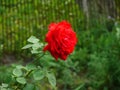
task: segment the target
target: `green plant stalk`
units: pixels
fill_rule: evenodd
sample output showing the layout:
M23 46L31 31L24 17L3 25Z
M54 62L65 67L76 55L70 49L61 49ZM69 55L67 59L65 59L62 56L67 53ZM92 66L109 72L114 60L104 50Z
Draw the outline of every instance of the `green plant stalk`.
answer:
M33 70L30 70L30 71L26 73L25 78L26 78L31 74Z
M33 70L31 70L27 72L25 76L26 79L30 74L31 74ZM20 85L19 83L15 90L18 90ZM27 85L25 83L22 88L23 88Z

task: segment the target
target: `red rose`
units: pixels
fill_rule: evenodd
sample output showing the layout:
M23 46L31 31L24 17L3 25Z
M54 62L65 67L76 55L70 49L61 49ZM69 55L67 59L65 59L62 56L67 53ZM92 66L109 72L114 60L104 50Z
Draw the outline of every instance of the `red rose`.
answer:
M48 50L51 54L56 60L59 58L63 60L66 60L67 56L71 53L73 52L75 46L77 41L76 34L73 30L70 24L66 21L61 21L63 22L55 23L51 23L48 28L49 30L47 34L46 35L46 39L45 39L48 44L44 47L44 51Z

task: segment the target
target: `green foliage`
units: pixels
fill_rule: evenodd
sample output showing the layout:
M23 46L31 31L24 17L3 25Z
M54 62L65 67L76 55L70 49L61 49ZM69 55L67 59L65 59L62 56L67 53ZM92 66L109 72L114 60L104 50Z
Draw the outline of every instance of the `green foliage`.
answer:
M35 80L40 80L44 78L45 77L44 72L45 71L39 70L38 70L34 72L33 76Z
M48 79L48 80L53 87L57 86L56 85L56 79L54 75L55 74L50 73L46 73L48 74L46 75Z
M111 23L104 17L100 16L102 22L96 19L92 18L90 20L90 26L88 30L84 30L86 24L84 22L84 15L75 2L75 0L11 0L13 1L7 0L1 0L0 7L0 31L1 29L0 44L2 48L7 50L7 46L12 46L8 48L13 50L14 46L18 51L23 46L25 46L21 49L29 49L33 55L34 60L28 63L25 62L24 65L18 65L0 66L0 90L54 90L52 89L59 90L120 90L120 23L115 21ZM43 43L44 35L47 30L48 23L60 21L64 19L68 20L71 23L77 34L78 40L75 50L68 58L66 61L60 61L62 60L55 61L53 57L51 56L49 52L44 53L42 50L45 44ZM26 40L31 34L36 36L31 36L27 41L28 44L25 47ZM119 3L116 8L119 9ZM111 31L107 30L111 28ZM40 36L40 39L36 38ZM117 2L119 0L114 0Z
M48 81L53 88L55 89L56 87L56 80L55 76L49 68L39 65L37 65L31 62L32 63L27 64L26 66L20 65L13 65L14 68L11 75L12 79L9 84L10 85L5 87L5 86L3 83L1 86L2 89L9 90L5 88L9 88L8 87L14 90L25 90L31 87L32 89L33 90L35 89L36 90L40 88L40 87L39 83L41 82L42 84L42 82L46 77L48 80ZM31 48L31 52L33 50L36 52L42 51L41 50L40 48L44 46L40 45L39 40L40 39L35 38L37 37L31 36L27 41L32 44L31 45L30 47L27 47L29 44L23 47L23 49L26 49ZM42 58L40 57L36 58L40 60ZM37 44L39 45L36 45Z
M56 86L56 79L54 75L51 71L47 71L49 70L45 68L47 67L42 68L39 66L37 67L33 64L29 64L25 66L19 65L13 65L15 66L12 73L12 78L13 78L10 82L9 86L6 84L5 85L3 84L2 83L1 88L6 88L5 89L5 90L9 90L7 89L8 87L14 90L16 90L21 89L26 90L31 87L32 89L29 90L35 90L33 89L38 90L34 88L40 88L39 84L41 80L41 84L43 81L44 79L45 81L45 77L49 79L48 80L52 87L55 88ZM6 87L4 86L7 85Z
M8 84L1 83L3 84L0 86L0 90L13 90L9 88L8 89Z
M9 82L13 79L11 78L12 70L13 68L10 66L2 66L4 65L0 66L0 83L5 83L3 82L7 83L11 83Z
M37 37L31 36L30 39L29 37L27 41L31 44L28 44L21 49L26 49L31 48L31 52L32 54L41 53L41 51L43 47L43 43L41 43L40 44L39 39L35 38ZM38 51L38 49L39 49L39 50Z
M22 75L22 73L21 69L16 68L16 69L13 70L13 74L18 77Z
M120 50L120 39L118 33L119 35L119 23L114 27L112 32L109 32L106 27L101 25L101 27L97 25L93 28L90 28L90 30L84 31L80 31L81 35L78 39L78 43L76 47L74 52L70 55L66 61L62 61L62 60L55 61L53 57L51 56L49 52L44 53L42 50L43 50L44 43L41 43L39 39L38 40L35 36L31 36L27 41L28 41L28 45L25 46L21 49L29 49L32 51L37 52L37 53L30 52L35 55L34 56L34 60L32 61L28 64L24 66L22 65L13 65L12 68L6 69L8 67L1 67L0 74L0 83L8 83L8 88L17 89L15 88L26 90L40 90L38 89L46 90L50 89L50 90L54 89L59 90L63 89L66 90L87 90L88 88L91 90L119 90L120 88L120 66L119 68L120 62L119 60L120 58L119 54ZM6 87L1 86L1 87L6 89ZM4 70L6 73L3 74ZM45 83L48 82L50 83Z
M84 31L80 33L84 33L80 38L80 44L75 52L72 57L74 61L74 62L79 60L77 67L81 70L82 77L85 79L87 78L88 81L86 82L85 80L83 83L85 88L92 88L89 90L118 90L120 89L119 84L120 84L119 80L120 74L119 69L120 71L119 63L120 65L119 59L120 59L119 55L120 49L120 40L117 33L118 33L119 24L114 28L113 32L108 32L107 29L102 26L100 32L98 27L95 31L94 29L95 27L90 29L89 31ZM87 89L82 89L85 90ZM103 33L102 31L103 29ZM81 48L78 48L79 47Z
M23 77L18 77L17 79L16 77L16 81L21 84L26 84L26 79Z

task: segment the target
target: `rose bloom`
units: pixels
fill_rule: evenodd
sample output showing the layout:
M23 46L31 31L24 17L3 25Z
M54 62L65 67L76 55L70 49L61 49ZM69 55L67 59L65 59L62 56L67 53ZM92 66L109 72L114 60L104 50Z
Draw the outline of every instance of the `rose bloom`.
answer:
M77 42L76 34L73 30L70 24L71 23L69 23L66 21L62 21L58 23L51 23L48 28L49 30L47 34L46 35L45 41L49 43L44 47L44 51L48 50L51 54L56 60L59 58L63 60L66 60L68 55L73 52L75 46Z

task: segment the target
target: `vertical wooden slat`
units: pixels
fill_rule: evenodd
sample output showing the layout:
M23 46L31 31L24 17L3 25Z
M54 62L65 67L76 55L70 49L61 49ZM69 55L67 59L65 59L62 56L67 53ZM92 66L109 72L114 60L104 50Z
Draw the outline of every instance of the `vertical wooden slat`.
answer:
M10 27L10 47L9 45L10 49L10 52L14 51L13 50L14 43L12 43L13 41L14 35L14 31L12 30L13 26L12 28L13 24L12 15L11 16L12 13L11 12L13 7L11 7L9 8L10 16L10 24L11 22ZM13 1L9 0L10 5L12 2Z
M3 12L2 7L3 9L2 4L2 0L0 2L1 11L0 12L0 18L2 19L0 23L1 27L1 28L0 32L1 36L0 38L2 42L0 43L2 46L3 42L3 38L4 40L3 35L3 25L2 27L3 21ZM0 45L0 50L3 50L2 49L2 47ZM1 51L1 52L2 52L2 51Z

